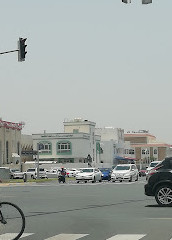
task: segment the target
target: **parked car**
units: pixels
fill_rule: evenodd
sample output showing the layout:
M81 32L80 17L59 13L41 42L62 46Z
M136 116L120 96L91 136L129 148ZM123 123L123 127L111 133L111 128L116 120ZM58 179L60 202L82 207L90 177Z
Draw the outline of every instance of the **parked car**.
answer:
M138 170L135 164L120 164L122 165L117 165L113 170L111 175L111 179L113 182L118 181L122 182L123 181L127 181L132 182L133 180L137 181L138 179L138 174L139 176Z
M102 173L102 180L106 180L110 181L111 179L111 175L112 169L110 168L101 168L99 169Z
M78 184L80 181L84 181L86 183L88 181L92 181L92 183L95 183L97 181L101 182L102 180L102 174L100 170L96 168L81 168L79 173L76 174L76 180Z
M168 157L154 168L150 171L148 181L146 185L144 186L145 190L145 195L150 196L154 196L156 200L157 203L161 206L166 206L164 207L172 206L172 157Z
M26 171L27 177L34 179L38 178L37 177L37 168L30 168ZM46 172L44 168L39 168L39 177L42 178L48 178Z
M75 177L76 175L76 174L80 171L74 168L70 168L72 169L67 169L66 171L67 177Z
M146 170L146 181L148 178L149 173L155 166L156 168L156 164L157 165L163 161L152 161L149 165L147 169Z
M145 176L146 176L146 174L147 168L145 167L146 168L141 168L139 171L139 175L140 177Z
M18 169L10 169L10 178L13 179L23 179L24 173L22 172Z
M49 170L46 170L47 179L48 178L58 178L59 173L58 170L59 169L53 169Z

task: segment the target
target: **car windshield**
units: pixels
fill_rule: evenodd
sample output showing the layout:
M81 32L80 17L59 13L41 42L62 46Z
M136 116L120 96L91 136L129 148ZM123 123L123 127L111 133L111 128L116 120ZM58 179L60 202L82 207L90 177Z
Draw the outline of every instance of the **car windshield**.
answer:
M93 172L93 169L81 169L81 172Z
M115 170L129 170L130 168L130 166L116 166Z
M154 167L160 163L154 162L153 161L150 165L150 167Z
M40 168L39 171L45 171L44 168Z
M21 171L17 169L13 169L10 171L15 172L19 172Z

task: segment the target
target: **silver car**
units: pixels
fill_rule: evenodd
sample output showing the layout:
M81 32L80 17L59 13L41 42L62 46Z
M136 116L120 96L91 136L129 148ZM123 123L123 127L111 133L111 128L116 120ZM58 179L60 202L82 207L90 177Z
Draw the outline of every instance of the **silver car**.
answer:
M120 164L122 165L117 165L112 172L111 177L112 182L118 181L122 182L123 181L127 181L132 182L133 180L137 181L138 179L139 173L137 168L135 164Z
M10 178L13 179L23 179L24 173L22 172L18 169L10 169Z

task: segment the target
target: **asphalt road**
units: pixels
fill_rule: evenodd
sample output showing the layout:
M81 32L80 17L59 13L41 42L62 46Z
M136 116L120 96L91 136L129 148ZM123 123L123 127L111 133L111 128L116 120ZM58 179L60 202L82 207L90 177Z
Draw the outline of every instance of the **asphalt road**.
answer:
M25 232L26 236L21 239L26 240L74 240L78 239L85 240L139 240L172 240L172 208L167 208L159 207L153 198L144 195L144 181L142 177L139 182L127 183L110 183L106 182L93 184L91 183L86 184L82 183L77 184L73 182L66 184L58 184L57 182L33 184L21 184L3 187L0 188L0 194L1 200L11 201L21 207L26 217L26 227Z

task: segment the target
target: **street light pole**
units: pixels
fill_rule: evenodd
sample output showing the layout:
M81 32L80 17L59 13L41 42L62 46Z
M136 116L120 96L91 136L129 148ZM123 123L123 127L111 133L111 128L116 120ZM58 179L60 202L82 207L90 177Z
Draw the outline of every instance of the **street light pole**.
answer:
M39 179L39 143L37 143L37 179Z

